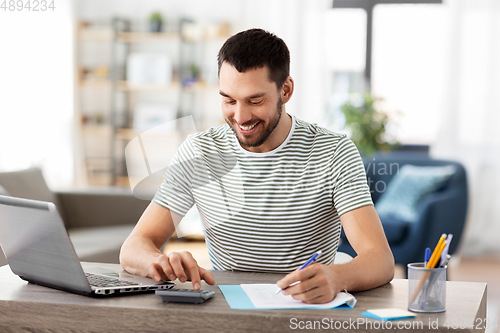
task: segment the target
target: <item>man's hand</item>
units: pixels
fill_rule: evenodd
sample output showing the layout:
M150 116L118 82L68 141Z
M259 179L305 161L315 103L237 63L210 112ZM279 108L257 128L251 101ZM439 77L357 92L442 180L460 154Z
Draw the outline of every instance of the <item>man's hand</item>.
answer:
M391 281L394 275L394 259L383 230L381 223L373 206L365 206L343 214L340 218L348 240L358 255L348 263L325 265L317 263L310 265L302 270L291 273L277 283L279 287L287 290L281 291L286 295L292 295L293 299L301 300L307 303L325 303L331 301L339 291L346 290L350 292L366 290L380 286ZM296 285L290 286L297 281L302 281Z
M169 255L162 254L158 256L156 261L150 264L148 268L150 277L159 282L161 279L174 281L176 279L183 283L190 280L195 290L199 290L201 286L201 281L202 279L212 286L215 282L213 275L205 269L199 266L190 252L184 251L182 252L174 252L167 254Z
M285 295L291 295L294 299L302 301L306 303L326 303L332 301L340 290L340 286L335 282L339 280L336 277L337 274L332 266L316 263L315 263L301 270L297 270L289 274L276 283L281 289L285 289L281 292ZM299 281L301 282L296 284L293 283Z
M212 285L216 283L212 274L198 265L191 253L185 251L181 252L173 252L166 255L159 250L175 231L175 220L177 223L181 220L180 216L154 203L151 203L141 217L135 228L122 246L120 254L120 262L124 270L132 274L143 276L149 276L158 282L162 280L173 280L178 279L182 282L191 281L195 290L199 290L201 286L201 279Z

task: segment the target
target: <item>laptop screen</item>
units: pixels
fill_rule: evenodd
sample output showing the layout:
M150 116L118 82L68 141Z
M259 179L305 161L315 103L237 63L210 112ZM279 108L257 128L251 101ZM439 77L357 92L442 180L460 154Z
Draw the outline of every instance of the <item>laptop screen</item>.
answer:
M90 292L91 290L63 223L58 214L55 205L50 203L4 196L0 196L0 242L11 268L14 273L31 282L46 284L61 288L85 292Z

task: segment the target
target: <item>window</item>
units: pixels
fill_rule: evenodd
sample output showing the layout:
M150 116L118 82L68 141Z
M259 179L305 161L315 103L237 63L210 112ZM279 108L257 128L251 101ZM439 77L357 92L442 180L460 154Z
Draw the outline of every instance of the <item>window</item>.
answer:
M394 135L403 143L429 144L436 139L440 125L441 111L443 107L444 88L444 79L446 64L445 57L447 45L445 35L447 24L445 6L439 5L378 5L374 7L373 30L372 79L372 94L384 98L384 109L392 111L397 124ZM394 114L399 111L399 115Z
M340 131L343 127L343 117L340 113L339 107L350 98L356 97L365 90L365 82L364 77L366 50L366 12L362 9L333 9L326 12L325 29L325 37L327 65L328 69L331 73L330 78L331 94L330 96L327 125L335 130Z
M348 99L355 100L365 90L370 90L375 97L382 98L381 108L390 114L391 122L387 128L389 137L396 137L401 143L420 144L430 144L437 138L443 105L444 88L444 76L446 72L445 51L448 47L445 36L447 27L447 8L441 4L441 0L360 0L356 1L344 0L335 0L332 11L328 15L327 34L329 49L329 67L332 72L331 96L328 115L336 124L332 127L336 130L343 129L338 120L343 118L338 107Z

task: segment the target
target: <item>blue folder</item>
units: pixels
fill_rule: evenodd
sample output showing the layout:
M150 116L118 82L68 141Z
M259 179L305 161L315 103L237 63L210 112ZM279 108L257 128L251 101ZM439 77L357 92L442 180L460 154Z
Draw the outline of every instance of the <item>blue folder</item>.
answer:
M218 285L219 288L223 294L227 302L231 309L248 310L263 309L265 308L256 308L250 299L240 285ZM344 304L334 308L339 309L349 309L353 308L344 303ZM326 308L305 307L302 309L324 309ZM276 309L275 307L271 309Z

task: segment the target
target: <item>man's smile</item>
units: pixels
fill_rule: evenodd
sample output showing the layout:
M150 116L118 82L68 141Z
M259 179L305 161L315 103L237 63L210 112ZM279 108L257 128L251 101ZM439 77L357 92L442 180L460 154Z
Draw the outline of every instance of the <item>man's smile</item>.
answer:
M257 122L251 125L245 126L241 125L237 125L241 134L246 135L250 135L254 133L258 128L260 123L260 121Z

